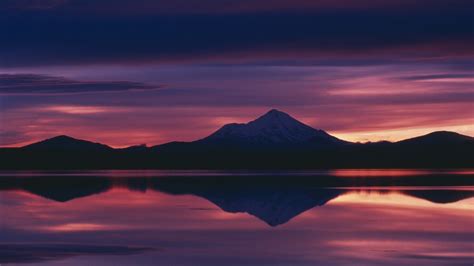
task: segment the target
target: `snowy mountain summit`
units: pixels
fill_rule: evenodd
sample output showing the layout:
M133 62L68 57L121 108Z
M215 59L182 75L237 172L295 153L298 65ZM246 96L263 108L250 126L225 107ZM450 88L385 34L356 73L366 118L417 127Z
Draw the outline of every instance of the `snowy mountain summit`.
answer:
M341 143L345 142L338 139L321 130L315 129L295 119L289 115L276 109L272 109L260 117L248 123L242 124L234 123L225 125L214 133L206 138L202 139L201 142L221 144L223 143L234 144L265 145L291 145L309 143L330 144Z

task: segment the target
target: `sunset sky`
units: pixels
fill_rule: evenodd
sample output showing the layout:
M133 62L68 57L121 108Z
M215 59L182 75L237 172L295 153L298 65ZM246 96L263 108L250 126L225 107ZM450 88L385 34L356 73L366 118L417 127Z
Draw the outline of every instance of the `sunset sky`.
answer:
M273 0L143 0L139 3L129 0L1 0L0 5L0 146L18 146L62 134L119 147L145 143L154 145L174 140L194 140L208 135L226 123L251 121L272 108L277 108L314 127L349 141L397 140L440 130L448 130L474 136L474 2L462 0Z

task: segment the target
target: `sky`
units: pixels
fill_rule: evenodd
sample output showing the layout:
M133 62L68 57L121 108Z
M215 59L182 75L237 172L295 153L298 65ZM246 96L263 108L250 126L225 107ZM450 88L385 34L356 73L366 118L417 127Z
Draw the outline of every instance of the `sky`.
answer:
M462 0L322 0L318 1L302 0L140 0L2 0L0 4L0 146L15 147L63 134L120 147L141 144L154 145L176 140L189 141L205 137L226 123L250 121L273 108L286 112L303 122L341 138L352 141L400 140L439 130L448 130L474 136L474 2Z

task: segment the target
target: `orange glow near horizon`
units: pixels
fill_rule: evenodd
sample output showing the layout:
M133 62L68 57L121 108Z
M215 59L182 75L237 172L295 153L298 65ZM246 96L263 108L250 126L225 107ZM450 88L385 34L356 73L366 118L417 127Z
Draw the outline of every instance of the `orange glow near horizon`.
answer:
M175 134L169 132L165 135L161 135L159 131L155 132L147 131L136 131L132 129L125 129L119 132L112 132L100 131L96 132L92 129L83 131L78 130L66 130L66 133L59 131L53 133L35 134L36 136L29 140L2 146L8 148L20 147L60 135L68 135L72 137L105 144L115 148L122 148L137 145L146 144L149 146L157 145L173 141L193 141L205 137L221 127L220 126L213 129L196 131L193 135L187 137L176 134L177 138L175 139L168 137ZM394 142L424 135L437 131L450 131L469 136L474 136L474 123L464 125L440 127L418 128L396 129L391 129L375 131L337 132L327 132L336 137L347 141L364 143L366 142L389 141ZM212 123L216 125L220 124L223 125L229 123L243 123L243 120L238 121L227 118L217 118ZM83 112L89 112L88 109ZM82 112L84 111L73 111L76 112Z
M469 136L474 136L474 121L472 124L458 125L453 125L433 127L413 128L408 128L392 129L373 131L343 132L342 133L336 132L333 135L337 137L348 141L357 142L366 142L389 141L398 141L411 138L428 134L432 132L439 131L450 131Z

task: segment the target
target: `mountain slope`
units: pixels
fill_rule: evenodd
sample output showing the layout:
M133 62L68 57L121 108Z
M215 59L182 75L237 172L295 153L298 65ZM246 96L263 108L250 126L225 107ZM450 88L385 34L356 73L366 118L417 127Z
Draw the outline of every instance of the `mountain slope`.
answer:
M469 136L463 135L455 132L445 131L437 131L425 135L404 140L397 142L395 144L408 146L409 145L413 146L414 145L455 145L474 144L474 138Z
M270 146L275 147L290 146L306 144L310 144L325 146L345 143L345 142L330 135L322 130L315 129L295 119L289 115L275 109L273 109L262 116L246 124L240 124L234 123L225 125L221 128L206 138L197 141L197 143L219 145L233 145L257 147Z
M65 135L61 135L25 146L21 149L34 150L62 151L105 151L112 150L112 148L106 145L92 142L84 140L76 139Z

